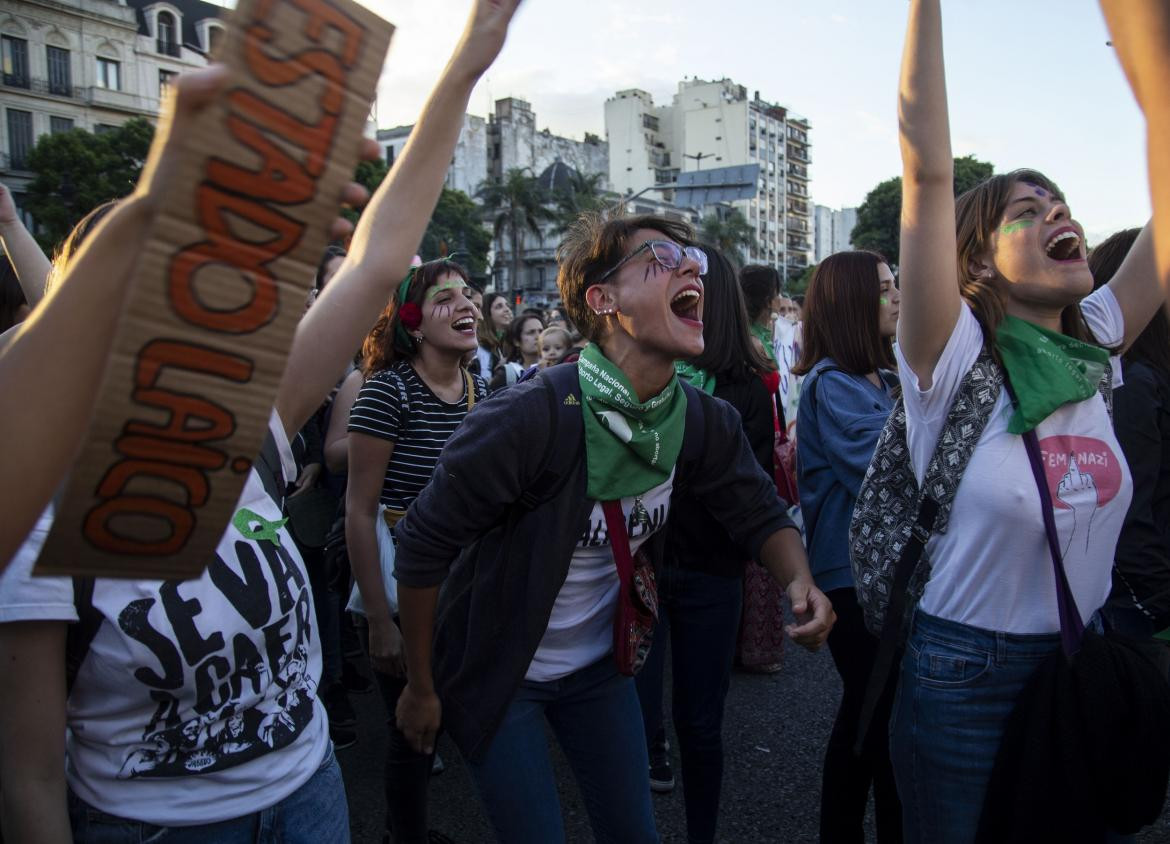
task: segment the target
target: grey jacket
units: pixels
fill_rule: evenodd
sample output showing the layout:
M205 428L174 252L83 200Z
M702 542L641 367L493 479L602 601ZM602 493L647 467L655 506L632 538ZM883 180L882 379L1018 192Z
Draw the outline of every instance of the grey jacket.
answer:
M553 432L553 407L542 375L479 403L447 442L431 480L396 527L396 577L402 585L419 588L442 585L435 635L433 667L436 689L444 708L444 725L465 757L475 759L485 752L525 674L545 632L557 594L566 578L575 548L586 529L595 502L586 498L585 460L577 461L557 492L530 509L518 504L523 491L532 487L543 469L544 448ZM775 531L792 526L772 480L759 466L742 431L739 415L730 405L683 384L688 400L703 402L705 433L702 457L693 464L677 466L674 494L684 489L705 504L739 545L758 559L761 546ZM585 453L579 442L555 445ZM659 553L665 530L654 536Z

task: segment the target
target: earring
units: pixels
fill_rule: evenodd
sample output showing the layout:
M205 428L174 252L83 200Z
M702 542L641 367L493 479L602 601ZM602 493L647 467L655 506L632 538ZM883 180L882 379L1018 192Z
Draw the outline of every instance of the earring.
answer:
M615 309L611 308L596 311L595 314L599 316L607 316L615 314Z

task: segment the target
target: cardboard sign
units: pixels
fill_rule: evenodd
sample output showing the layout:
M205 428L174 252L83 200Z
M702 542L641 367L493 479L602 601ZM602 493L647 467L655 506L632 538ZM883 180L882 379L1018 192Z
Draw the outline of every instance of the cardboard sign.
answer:
M213 556L261 446L297 324L345 184L352 179L362 134L393 27L351 0L242 0L233 14L219 59L231 70L229 85L186 138L175 194L157 219L138 264L90 427L35 574L179 579L198 576Z

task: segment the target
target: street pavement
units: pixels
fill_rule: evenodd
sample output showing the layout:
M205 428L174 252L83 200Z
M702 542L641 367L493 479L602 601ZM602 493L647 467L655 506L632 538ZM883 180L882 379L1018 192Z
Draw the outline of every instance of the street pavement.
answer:
M733 674L725 722L726 759L719 836L720 842L798 844L817 842L822 754L830 732L840 692L840 684L827 649L811 654L786 642L782 670L774 675ZM379 844L383 826L382 763L385 744L385 711L377 693L351 696L359 715L359 744L338 752L348 793L354 844ZM431 779L430 800L431 826L460 844L477 844L493 840L468 772L451 742L444 738L438 747L447 771ZM572 776L553 744L568 843L593 841L586 815ZM653 796L658 828L664 844L686 842L681 782L673 793ZM1170 812L1164 812L1159 823L1137 836L1139 844L1170 844ZM867 825L867 841L875 841L871 804ZM677 778L677 751L672 749Z

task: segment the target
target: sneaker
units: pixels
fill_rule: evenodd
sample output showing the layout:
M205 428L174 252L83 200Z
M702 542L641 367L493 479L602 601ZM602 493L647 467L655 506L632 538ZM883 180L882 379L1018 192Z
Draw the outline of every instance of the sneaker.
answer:
M370 693L374 687L373 682L358 671L358 670L350 661L344 661L343 666L340 683L349 693L364 694Z
M445 765L438 753L435 753L432 763L431 774L433 776L439 775L445 771Z
M650 757L649 776L650 787L653 792L663 794L672 792L675 786L675 778L671 767L668 752L664 749L652 752Z
M329 718L330 727L351 728L357 725L356 713L349 699L345 688L339 683L335 683L325 689L321 697Z
M330 737L332 741L334 750L336 751L348 748L357 743L357 735L356 731L347 727L336 726L330 723L329 729Z

